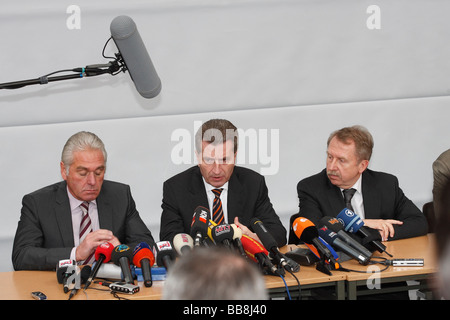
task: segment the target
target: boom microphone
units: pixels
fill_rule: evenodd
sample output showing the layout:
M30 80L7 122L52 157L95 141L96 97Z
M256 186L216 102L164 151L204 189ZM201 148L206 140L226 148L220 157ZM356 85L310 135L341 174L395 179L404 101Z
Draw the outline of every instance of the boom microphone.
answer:
M158 76L135 23L129 16L122 15L113 19L110 26L111 35L117 47L118 48L137 90L142 97L147 98L152 98L158 95L161 90L161 82Z
M137 267L141 267L145 287L152 287L151 266L154 264L155 260L154 256L148 244L144 242L140 242L135 248L133 252L133 264Z
M337 219L343 224L344 230L351 233L355 233L359 235L365 239L373 248L381 253L385 252L387 254L392 257L393 256L386 251L386 246L378 240L374 239L367 227L364 226L364 221L357 215L352 211L346 208L345 208L337 215Z
M114 250L114 246L111 243L107 242L100 245L96 248L95 255L96 262L94 268L93 266L92 271L86 282L84 289L85 291L89 286L93 280L96 276L101 265L110 261L112 252Z
M126 283L134 284L134 281L132 276L130 267L130 263L133 259L133 253L130 247L124 244L123 244L116 246L112 252L111 259L116 265L120 266Z

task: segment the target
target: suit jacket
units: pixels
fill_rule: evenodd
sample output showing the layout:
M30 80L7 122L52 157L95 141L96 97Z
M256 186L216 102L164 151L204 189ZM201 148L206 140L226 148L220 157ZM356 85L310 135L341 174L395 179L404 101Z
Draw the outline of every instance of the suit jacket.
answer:
M363 202L366 219L394 219L403 221L403 225L394 225L395 235L387 240L391 240L414 237L426 234L428 229L426 217L404 194L400 188L396 177L387 173L377 172L367 169L362 173L362 184ZM326 168L322 172L307 178L299 182L297 186L297 190L300 203L300 216L307 218L317 225L322 217L327 216L336 217L345 206L344 199L339 187L332 184L326 174Z
M441 215L441 206L442 198L443 191L450 180L450 150L446 150L446 151L439 155L439 157L434 161L432 166L433 172L433 187L432 191L433 195L433 200L434 212L437 218Z
M261 220L266 228L275 239L280 247L286 244L286 230L275 212L268 196L268 190L263 176L249 169L235 166L229 181L229 185L227 202L228 214L227 218L229 223L233 223L235 217L239 217L240 223L248 226L252 218L256 217ZM174 236L179 233L190 233L192 219L195 209L199 206L209 207L208 201L204 184L199 167L195 166L165 181L163 187L162 213L161 217L160 234L160 239L172 241Z
M15 270L54 270L59 260L68 259L71 251L74 246L74 239L70 206L65 180L58 183L45 187L23 197L21 215L14 240L12 258L13 265ZM137 210L128 185L105 180L100 193L96 200L98 211L100 228L111 230L121 243L126 243L133 249L138 242L146 242L151 246L155 244L150 231L141 219Z

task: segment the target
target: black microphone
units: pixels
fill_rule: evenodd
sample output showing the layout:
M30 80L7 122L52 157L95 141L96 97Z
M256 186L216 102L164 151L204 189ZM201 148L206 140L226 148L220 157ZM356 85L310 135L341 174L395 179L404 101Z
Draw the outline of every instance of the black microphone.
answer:
M157 254L156 257L157 265L161 267L165 267L167 271L171 267L174 262L176 258L176 256L175 252L172 247L170 241L161 241L156 243Z
M266 249L270 251L274 256L274 257L282 267L291 272L295 272L299 271L300 267L296 262L290 259L288 264L288 258L279 251L278 246L276 241L273 237L264 226L262 222L258 218L254 218L250 222L253 230L257 235Z
M110 26L111 35L129 72L137 90L142 97L147 98L152 98L158 95L161 90L161 82L159 77L156 72L147 50L138 31L135 23L129 16L122 15L113 19Z
M86 290L96 276L101 265L110 261L112 252L114 248L114 247L111 243L107 242L104 243L99 245L96 249L95 254L96 262L92 270L91 274L87 280L85 285L84 290Z
M332 217L326 216L320 220L321 225L325 226L330 230L336 233L338 237L351 247L352 247L361 253L369 259L372 257L372 252L365 247L353 238L345 231L343 226L338 219Z
M205 238L208 234L208 223L210 219L210 210L202 206L198 206L195 210L191 224L191 228L190 233L191 236L194 240L194 246L200 246L203 242Z
M134 284L134 281L132 276L130 267L130 263L133 259L133 252L131 248L127 245L123 244L116 246L112 252L111 256L111 260L117 265L121 267L122 272L124 276L124 279L126 283Z
M330 230L324 225L320 227L319 226L318 231L319 235L328 243L337 249L340 250L356 260L363 265L367 265L369 261L369 258L350 246L338 237L336 233Z
M233 240L234 231L231 225L227 224L222 224L220 225L214 226L211 231L211 237L214 242L219 245L220 244L230 249L232 248L232 244L231 244Z
M75 277L76 277L75 284L69 296L69 300L74 296L76 295L78 291L81 287L81 285L86 283L92 272L92 270L91 266L87 265L86 264L81 270Z
M367 227L364 226L364 221L357 215L352 211L346 208L345 208L337 215L337 219L344 225L344 230L353 233L360 235L364 240L373 247L373 248L381 253L385 252L387 254L392 257L393 256L386 251L386 246L379 241L380 240L375 239L373 234L369 231ZM378 237L379 233L376 232Z
M68 267L73 268L75 268L72 266L75 266L75 262L73 260L69 259L65 259L63 260L59 260L59 261L56 268L56 274L58 283L63 284L64 292L66 293L68 292L67 285L67 279L72 273L72 271L69 275L68 271L67 273Z

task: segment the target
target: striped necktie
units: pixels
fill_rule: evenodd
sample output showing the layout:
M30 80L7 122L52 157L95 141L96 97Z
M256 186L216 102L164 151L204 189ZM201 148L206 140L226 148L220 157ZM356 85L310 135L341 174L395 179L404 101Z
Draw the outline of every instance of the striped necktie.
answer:
M218 225L222 224L224 220L224 216L222 204L220 197L221 193L223 189L221 188L219 189L212 189L213 194L214 192L215 197L213 201L213 221Z
M89 203L85 201L80 206L81 209L83 213L82 219L80 225L79 243L81 244L89 233L92 231L91 222L91 220L89 216ZM81 262L84 265L93 263L94 259L94 251L87 259Z

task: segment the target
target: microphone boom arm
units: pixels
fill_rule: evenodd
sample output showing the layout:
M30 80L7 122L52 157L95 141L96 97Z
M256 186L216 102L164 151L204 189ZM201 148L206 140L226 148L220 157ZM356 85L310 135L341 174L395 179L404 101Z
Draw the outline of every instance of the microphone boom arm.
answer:
M122 57L120 53L116 53L116 59L113 60L106 64L101 64L89 65L85 67L71 69L58 71L49 74L38 78L26 80L4 83L0 84L0 89L16 89L31 85L39 84L42 85L46 84L50 82L58 81L81 78L86 77L96 76L108 73L114 76L115 75L121 72L125 72L127 69ZM75 74L71 74L67 75L50 77L48 76L63 72L75 72Z

